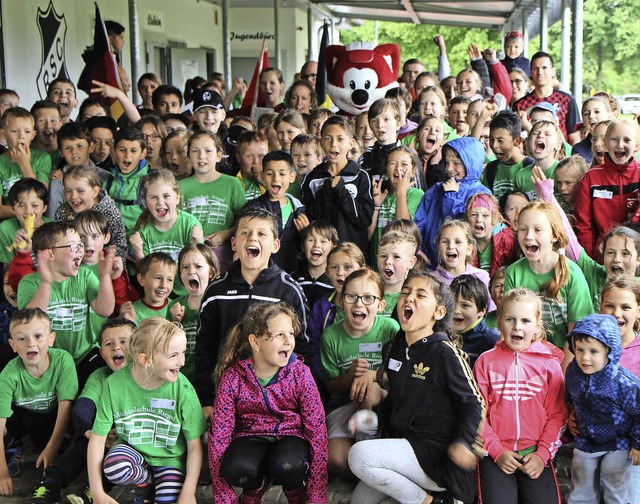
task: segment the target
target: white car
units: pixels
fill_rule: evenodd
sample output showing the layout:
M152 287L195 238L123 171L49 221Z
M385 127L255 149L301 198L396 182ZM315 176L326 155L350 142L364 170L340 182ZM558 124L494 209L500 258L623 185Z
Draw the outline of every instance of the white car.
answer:
M640 114L640 94L629 94L627 95L623 95L618 98L620 102L622 114Z

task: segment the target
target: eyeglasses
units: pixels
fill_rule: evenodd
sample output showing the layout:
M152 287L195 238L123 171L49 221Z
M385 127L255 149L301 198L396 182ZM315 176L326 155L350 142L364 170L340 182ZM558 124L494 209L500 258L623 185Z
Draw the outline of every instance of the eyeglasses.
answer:
M147 141L151 140L152 141L157 141L161 139L160 135L156 134L144 134L145 140Z
M524 79L513 79L515 80L511 80L512 85L516 84L519 85L523 83L524 81Z
M58 246L51 247L51 249L56 249L69 248L69 249L72 253L76 253L82 250L84 250L85 246L84 243L73 243L75 244L70 244Z
M363 305L368 306L373 304L376 300L381 299L377 296L373 295L363 295L361 296L353 294L343 294L343 298L346 303L351 304L355 304L358 300L362 300Z

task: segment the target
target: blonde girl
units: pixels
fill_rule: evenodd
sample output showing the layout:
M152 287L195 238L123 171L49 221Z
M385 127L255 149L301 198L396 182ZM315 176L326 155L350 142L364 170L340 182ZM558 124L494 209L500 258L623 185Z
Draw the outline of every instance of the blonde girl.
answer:
M68 168L63 177L64 193L66 202L60 206L55 216L55 220L62 221L72 221L78 213L90 209L98 211L106 216L109 224L110 240L105 246L114 245L118 256L127 259L127 242L125 229L122 217L113 200L102 187L102 182L95 168L86 165Z
M609 229L628 220L635 212L638 207L638 185L640 181L640 163L634 158L640 147L640 129L637 122L624 119L615 121L608 126L605 138L606 151L604 164L588 171L579 182L574 212L576 220L577 236L580 243L591 257L598 259L598 248L603 237ZM616 188L615 194L610 191L611 186Z
M314 362L314 368L319 374L320 370L320 347L321 335L330 324L341 322L346 317L342 307L342 294L345 281L352 272L365 267L366 263L365 256L358 246L351 242L342 242L331 250L327 257L327 267L326 272L334 291L318 300L313 306L311 310L310 323L311 343L316 349L314 353L318 358Z
M260 72L259 83L259 89L265 100L264 106L268 108L274 108L281 106L284 93L284 81L282 73L278 68L269 67Z
M504 293L498 315L498 325L502 338L493 349L481 354L474 367L474 374L487 407L486 418L482 434L486 456L479 463L478 493L482 503L524 501L542 504L560 504L560 494L552 462L561 443L559 439L567 419L567 410L564 400L564 379L561 365L564 355L560 350L547 342L543 320L543 304L539 296L529 289L519 288ZM516 399L525 396L526 401Z
M383 396L382 390L376 382L376 371L381 362L383 345L393 337L399 329L398 323L391 318L382 316L385 307L384 286L379 275L370 268L363 268L348 275L343 288L341 305L345 313L345 319L340 323L332 324L322 334L321 347L322 375L329 393L327 424L329 440L329 472L338 475L349 475L348 460L348 453L356 437L348 431L348 421L358 410L371 408L379 403Z
M476 257L476 242L469 224L464 221L446 218L442 225L438 237L438 244L439 264L434 272L434 276L448 285L457 277L463 274L473 275L482 281L488 290L489 282L489 273L472 265ZM489 304L489 311L495 310L495 306L490 299Z
M282 486L289 504L305 504L309 502L326 502L327 480L327 436L324 411L318 390L308 367L299 360L294 352L295 339L300 330L297 316L286 303L257 303L249 309L241 323L234 328L224 344L216 376L217 394L213 410L213 420L209 434L209 458L213 493L217 502L236 502L233 486L242 487L241 503L259 503L271 483Z
M174 174L166 169L161 169L148 175L142 193L146 204L146 208L141 215L136 224L135 231L130 238L135 260L138 261L153 252L164 252L170 255L174 261L178 260L179 254L183 247L194 242L203 242L202 228L197 218L190 214L178 209L180 201L180 190ZM178 294L185 294L183 287Z
M172 171L178 180L181 180L192 175L193 169L189 159L187 145L192 132L185 130L175 130L168 134L162 145L161 152L162 159L164 160L164 166Z
M290 110L279 114L275 121L274 126L281 149L286 152L290 152L293 139L300 134L306 133L306 126L303 116L298 112Z
M603 96L593 96L585 101L582 106L582 116L585 129L587 133L586 137L574 145L571 154L575 155L577 154L583 156L587 163L591 163L593 159L592 145L594 128L600 122L614 119L609 100Z
M544 173L547 178L553 178L555 169L558 163L559 154L562 150L564 141L562 133L556 124L550 121L538 121L532 126L527 142L530 156L534 159L535 165L539 167ZM523 192L532 200L536 198L536 194L532 180L531 180L533 165L524 167L517 171L514 178L514 189Z
M188 155L195 174L179 182L180 190L184 198L184 209L199 221L203 229L205 242L214 250L220 263L221 272L225 271L232 265L232 254L229 242L237 216L246 203L246 199L242 183L238 178L229 176L218 171L219 164L224 154L223 146L217 135L207 131L198 131L190 138L188 144Z
M429 188L438 182L443 182L449 179L444 170L446 163L442 153L442 148L445 142L445 130L448 126L440 117L429 115L420 120L416 133L416 140L415 147L418 153L421 169L424 174L425 182L425 189Z
M505 220L500 212L498 201L492 195L477 193L470 198L466 206L465 219L469 224L476 242L477 257L479 267L491 275L499 268L505 264L509 264L515 260L517 244L515 234L509 225L494 233L494 231L504 224Z
M218 259L209 246L200 243L192 243L181 250L178 259L178 275L188 293L170 302L168 309L168 318L181 324L187 337L187 350L185 358L185 364L182 372L193 384L195 379L195 346L200 306L204 292L210 281L219 275L220 271Z
M446 116L447 106L447 101L445 96L441 89L435 86L428 86L422 90L418 96L417 105L418 116L421 122L425 117L434 116L442 119Z
M622 346L622 353L619 364L640 378L640 338L638 338L638 329L640 325L640 284L634 276L624 274L608 281L602 291L601 313L611 314L617 319L621 334ZM635 494L635 503L640 502L640 467L633 465L632 470L633 487Z
M409 275L402 288L398 303L398 313L402 330L383 348L383 359L377 375L378 384L388 391L389 408L380 410L386 413L380 424L391 425L393 438L362 440L353 446L349 454L349 467L361 481L352 494L352 502L367 504L381 502L388 496L402 503L423 503L444 502L442 494L446 489L449 496L465 502L473 501L475 490L473 469L477 461L476 454L480 452L478 433L484 417L484 406L476 383L473 379L464 354L451 340L451 322L454 304L450 288L422 270ZM353 426L360 430L359 422Z
M142 132L145 139L146 151L146 159L150 168L157 169L162 168L164 164L161 153L162 144L167 136L167 131L165 125L160 118L153 116L145 116L136 123L136 128Z
M202 448L200 437L205 432L206 424L195 390L180 370L183 365L187 342L184 331L174 324L160 317L150 317L140 323L129 340L126 351L127 366L104 383L88 447L87 466L91 493L95 502L117 504L116 500L107 495L102 483L103 476L116 485L136 485L136 501L148 500L165 503L194 502L202 459ZM105 456L106 437L114 424L117 441ZM140 431L131 429L131 425L144 423L147 436L140 436Z
M487 313L485 317L485 322L488 328L497 329L497 314L501 304L501 300L504 292L504 280L506 273L506 267L502 266L492 275L489 285L489 293L491 298L496 306L496 310Z
M375 205L372 222L368 231L368 236L372 243L372 259L377 257L378 244L384 228L389 222L400 219L413 219L417 208L424 195L424 190L417 188L417 158L410 148L403 146L398 146L391 149L387 154L386 173L388 184L382 178L372 183L372 192Z
M525 257L507 267L504 285L505 293L516 287L525 287L541 295L543 307L543 319L551 342L565 351L565 368L571 358L566 341L567 335L577 320L594 312L591 298L585 295L589 288L581 269L564 255L568 240L562 220L558 211L553 205L539 200L527 205L520 213L518 220L518 242Z
M578 188L578 184L583 175L588 171L589 165L581 155L573 155L569 157L562 159L556 166L553 177L555 182L556 193L561 197L557 199L567 214L573 216L574 207Z

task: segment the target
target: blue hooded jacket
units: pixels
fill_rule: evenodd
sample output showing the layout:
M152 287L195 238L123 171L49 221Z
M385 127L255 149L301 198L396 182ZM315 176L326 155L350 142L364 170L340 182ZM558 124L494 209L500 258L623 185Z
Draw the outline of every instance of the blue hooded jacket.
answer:
M608 362L602 370L589 375L582 372L575 360L569 364L566 374L566 391L570 401L576 409L576 420L580 434L576 437L576 448L586 452L640 449L640 380L632 373L619 365L622 349L620 331L615 318L610 315L594 314L585 317L576 323L568 338L571 351L575 353L575 335L580 334L586 335L604 344L609 351Z
M458 191L444 191L442 182L438 182L427 191L416 211L414 220L420 231L422 242L422 247L429 259L431 268L435 269L438 264L437 238L441 225L447 217L458 219L464 217L467 202L475 193L482 193L491 194L491 191L479 182L485 158L485 150L481 142L472 137L461 137L447 142L444 147L453 149L463 162L466 170L466 176L460 182Z

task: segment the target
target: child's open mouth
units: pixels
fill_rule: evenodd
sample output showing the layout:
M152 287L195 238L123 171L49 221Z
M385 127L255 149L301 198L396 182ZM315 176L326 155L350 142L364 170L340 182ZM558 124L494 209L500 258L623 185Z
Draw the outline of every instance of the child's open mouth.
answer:
M539 246L537 245L525 245L525 252L528 253L533 254L538 252L539 248Z
M74 268L78 269L80 267L82 259L82 257L78 257L73 259L73 264Z
M277 195L279 194L282 188L282 186L281 185L273 184L270 186L272 193L272 194Z
M156 208L156 213L159 218L163 218L166 217L169 211L168 208Z
M511 340L516 343L518 343L524 340L524 336L518 335L511 335Z
M123 364L125 359L124 356L125 355L116 355L112 357L113 363L119 366Z
M484 224L479 223L474 226L474 230L478 233L482 233L485 231L485 227Z
M615 151L613 152L615 160L622 161L626 159L626 153L623 149L622 151Z
M344 284L344 280L337 280L336 282L339 288L342 289L342 288Z
M352 319L357 323L362 323L367 317L367 316L366 312L363 312L359 310L353 310L351 314Z
M546 147L546 142L543 140L537 140L534 145L534 152L537 154L543 153L545 151Z
M612 265L611 268L611 273L614 274L621 274L625 272L624 268L618 265Z
M89 258L93 257L93 256L95 252L93 249L89 249L85 248L84 256L85 258Z
M437 137L429 135L426 140L426 144L427 148L432 148L435 146L436 140L436 138Z
M31 351L27 352L27 357L30 359L34 359L38 354L38 352L36 351Z
M154 290L154 295L155 293L156 297L161 298L166 297L168 294L169 293L165 290Z
M246 253L249 258L255 258L259 256L260 255L260 251L258 247L255 247L251 246L246 248Z
M402 318L404 322L408 322L411 318L412 317L414 312L412 307L410 306L405 306L403 310L402 317Z
M169 370L172 375L177 376L178 376L179 372L179 369L181 368L174 368Z
M310 254L312 259L318 261L316 260L320 260L323 254L322 255L322 251L316 250L312 250Z
M394 270L390 269L391 268L387 268L383 270L383 274L384 276L387 280L394 276Z
M452 320L453 324L455 325L459 325L463 324L464 320L464 318L460 317L454 317Z
M458 253L454 251L450 252L447 252L445 256L448 261L454 261L458 259Z
M288 360L290 352L288 351L279 351L278 354L279 357L283 359L287 359Z
M188 284L189 288L195 290L199 290L200 286L200 283L198 279L192 278L193 279L189 279Z

